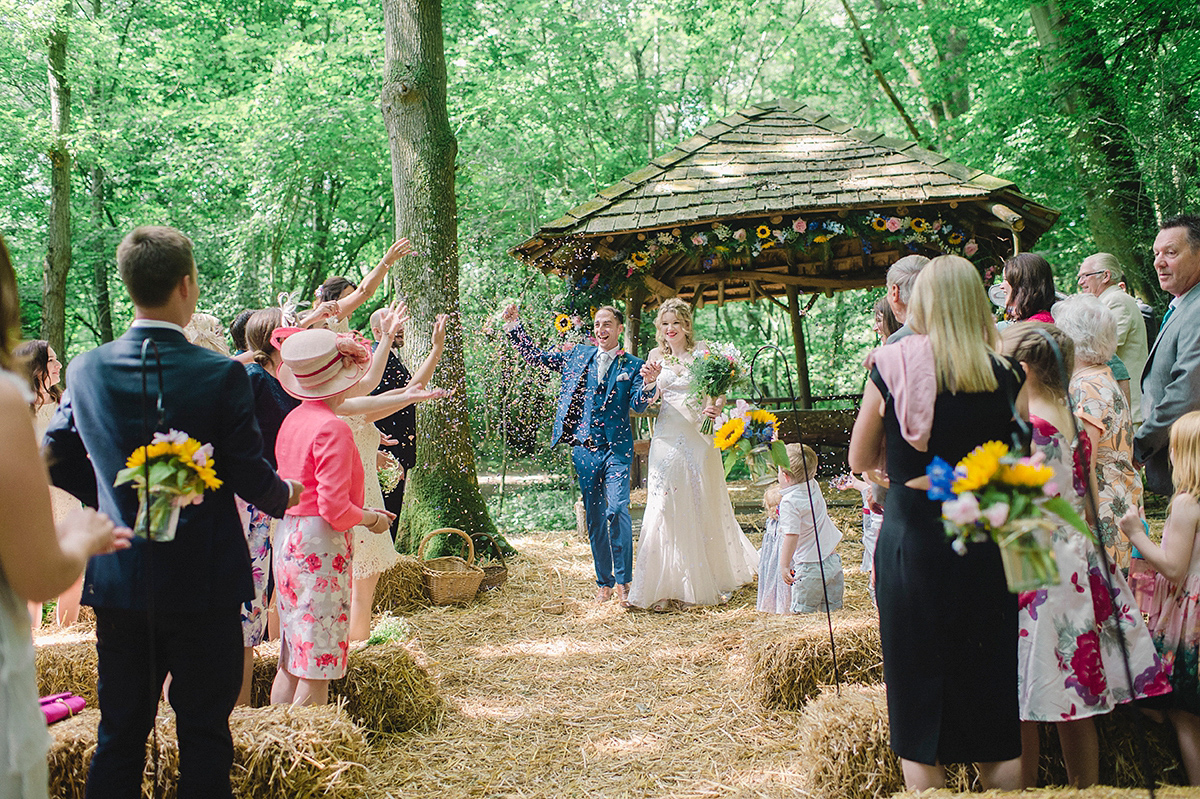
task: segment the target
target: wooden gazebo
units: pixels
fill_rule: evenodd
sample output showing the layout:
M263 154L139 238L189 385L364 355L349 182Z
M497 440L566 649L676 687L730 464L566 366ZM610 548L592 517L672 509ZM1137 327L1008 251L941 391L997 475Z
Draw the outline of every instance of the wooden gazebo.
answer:
M675 295L695 305L765 299L786 306L791 316L802 407L809 407L807 364L802 327L801 295L884 285L887 267L913 251L930 256L948 252L967 255L983 270L1032 245L1055 221L1059 213L1021 194L1013 183L962 165L914 143L859 129L804 104L780 100L744 109L713 124L554 221L510 252L518 259L562 276L569 286L565 302L579 310L616 297L628 302L628 348L636 346L640 308Z

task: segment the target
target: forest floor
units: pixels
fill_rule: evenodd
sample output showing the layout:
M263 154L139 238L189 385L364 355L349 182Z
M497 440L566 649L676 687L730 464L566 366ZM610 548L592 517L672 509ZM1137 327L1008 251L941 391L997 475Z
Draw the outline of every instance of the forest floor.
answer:
M380 797L746 797L797 796L806 764L796 748L800 713L765 709L752 692L745 643L765 621L755 609L756 586L743 587L727 605L664 614L623 610L615 601L597 605L590 550L573 531L507 536L522 554L511 562L508 583L470 608L432 608L407 617L414 631L413 645L427 655L429 667L450 707L433 731L376 737L368 766ZM833 615L871 613L865 578L856 568L861 559L861 515L857 509L833 510L846 538L839 547L846 569L848 609ZM543 612L543 605L564 599L570 607L562 616ZM825 621L812 616L787 619L798 630ZM741 518L756 545L758 514Z

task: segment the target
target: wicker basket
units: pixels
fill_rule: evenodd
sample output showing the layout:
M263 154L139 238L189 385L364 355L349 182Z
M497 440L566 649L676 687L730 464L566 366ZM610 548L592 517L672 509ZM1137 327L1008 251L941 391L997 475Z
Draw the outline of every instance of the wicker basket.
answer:
M427 595L433 605L465 604L471 602L477 593L484 576L484 571L474 564L474 547L470 537L464 532L455 528L442 528L428 532L419 543L417 558L422 561L423 580ZM424 560L424 547L432 537L443 533L459 535L467 541L468 557L467 561L455 556L448 556Z
M500 546L493 536L485 532L477 534L487 538L491 549L499 563L489 563L483 566L484 577L479 588L480 592L501 586L508 580L508 569L503 556L503 552Z

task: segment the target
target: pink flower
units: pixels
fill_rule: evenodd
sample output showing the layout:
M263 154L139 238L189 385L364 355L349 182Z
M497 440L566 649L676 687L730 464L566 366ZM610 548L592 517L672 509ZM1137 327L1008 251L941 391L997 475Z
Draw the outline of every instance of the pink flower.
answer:
M943 516L956 525L965 525L972 524L980 518L980 508L976 497L971 492L965 492L956 499L944 502L942 508Z
M968 257L974 255L978 250L978 245L974 239L970 239L964 247L964 252Z
M896 217L889 217L885 224L886 229L890 232L898 232L902 226L902 221Z
M344 573L347 562L345 557L340 554L334 556L332 566L335 571L339 573Z
M1114 611L1112 596L1109 592L1108 587L1104 578L1098 569L1094 568L1089 571L1088 576L1094 614L1097 624L1101 624L1112 616Z
M1059 488L1057 482L1052 479L1043 485L1043 491L1046 496L1051 497L1059 496Z
M319 668L323 668L337 664L338 656L331 653L326 653L317 656L316 660L316 664Z
M733 232L733 238L740 242L744 242L747 235L745 229L739 229Z
M321 568L322 562L320 557L314 553L310 553L304 560L304 564L307 571L314 572Z
M707 245L707 236L703 233L696 232L691 236L691 241L694 246L701 247Z
M807 227L807 222L801 217L797 217L792 224L793 231L800 233L806 232Z
M930 229L935 232L939 230L943 224L941 219L937 219L930 225Z
M1000 528L1008 519L1010 508L1009 503L999 502L982 511L982 514L992 528Z
M1086 705L1097 705L1108 688L1100 655L1099 635L1094 628L1077 637L1075 650L1070 660L1070 668L1072 675L1065 680L1065 684L1075 689Z
M627 278L632 276L634 272L634 268L632 266L628 268L627 273Z

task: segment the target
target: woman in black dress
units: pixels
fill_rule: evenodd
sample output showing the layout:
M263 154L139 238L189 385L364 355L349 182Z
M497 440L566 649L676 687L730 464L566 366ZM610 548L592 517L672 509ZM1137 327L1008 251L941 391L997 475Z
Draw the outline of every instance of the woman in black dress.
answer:
M940 503L927 499L926 467L936 455L953 465L980 443L995 440L1010 444L1018 430L1013 411L1026 415L1020 368L997 353L999 339L980 276L971 262L953 255L933 259L918 276L910 304L909 323L917 335L878 350L849 448L851 470L865 471L883 467L881 451L886 440L886 474L891 482L875 557L876 581L892 747L900 755L907 788L920 790L944 785L944 763L976 761L985 788L1020 789L1020 742L1017 687L1017 597L1008 590L995 543L971 543L965 555L955 554L943 529Z

